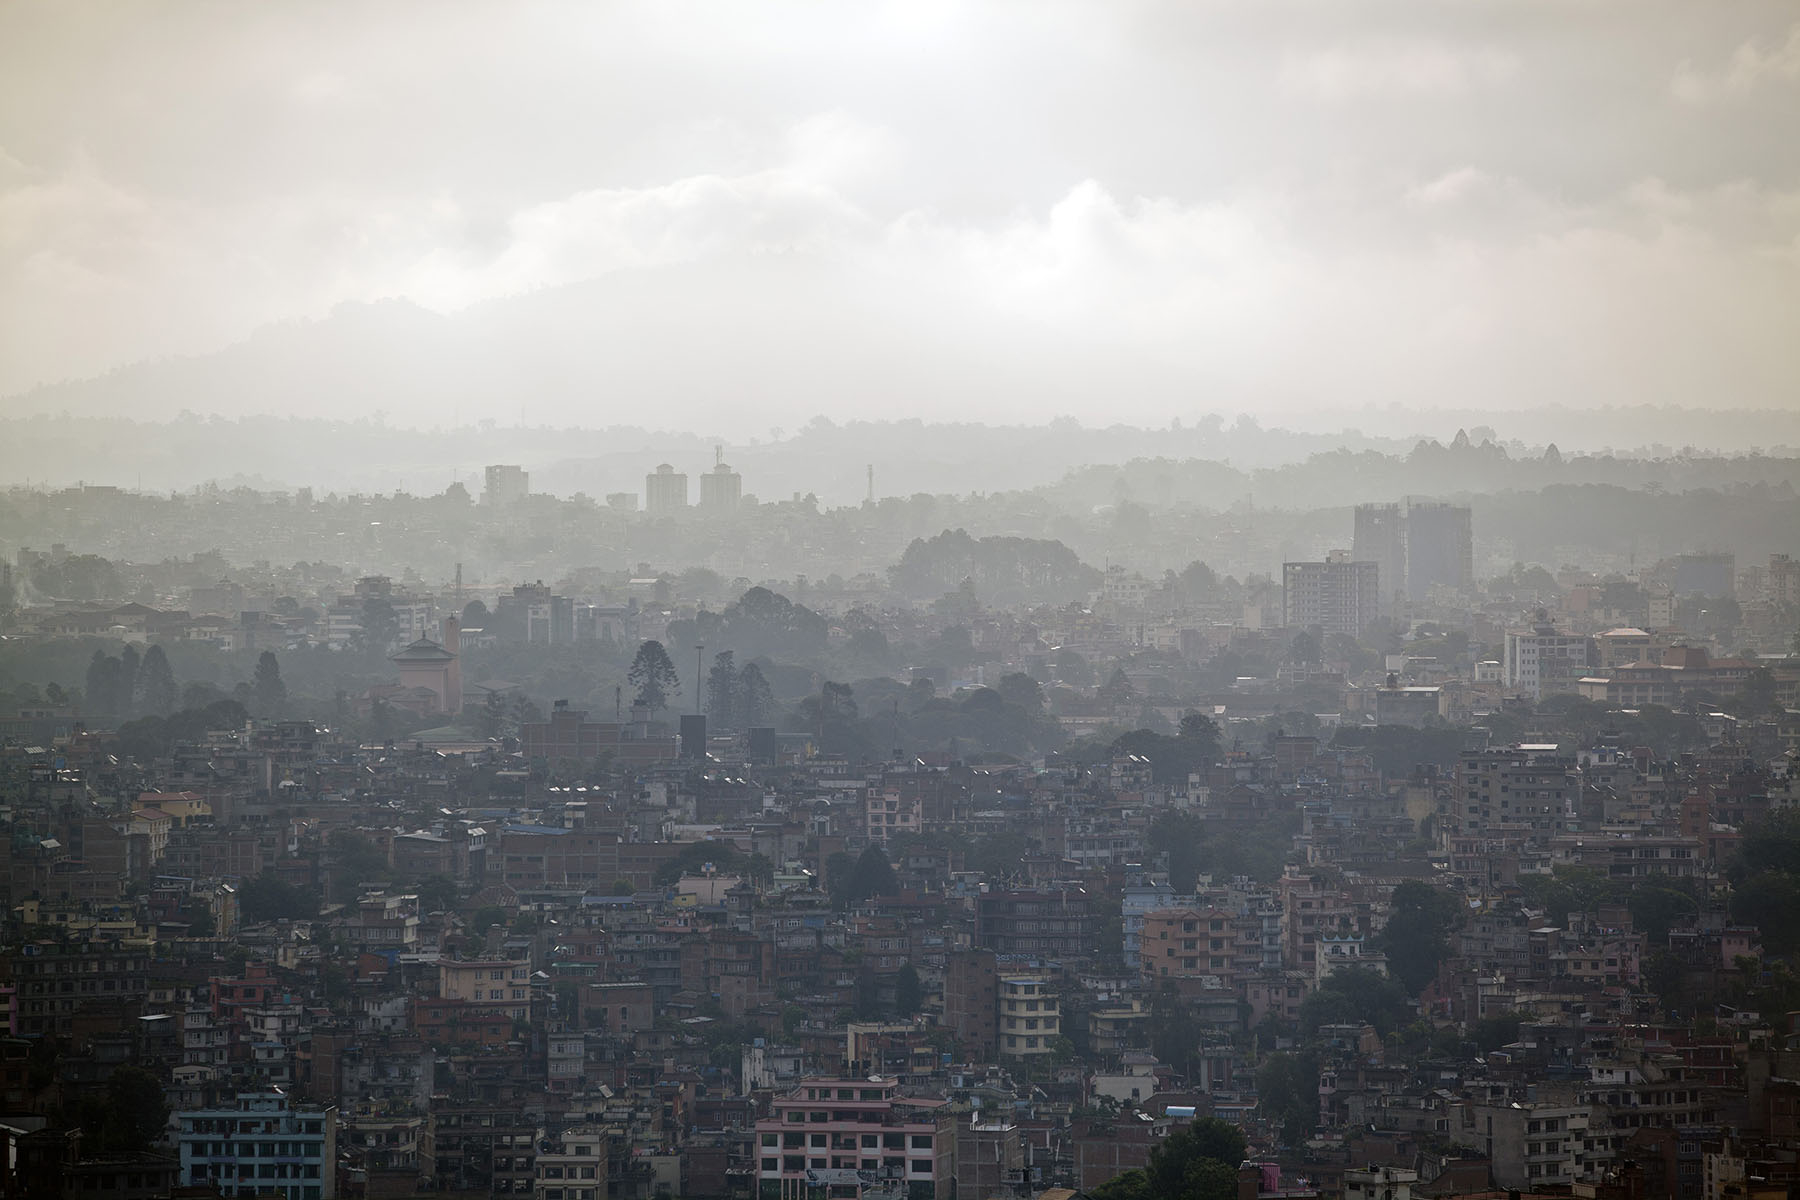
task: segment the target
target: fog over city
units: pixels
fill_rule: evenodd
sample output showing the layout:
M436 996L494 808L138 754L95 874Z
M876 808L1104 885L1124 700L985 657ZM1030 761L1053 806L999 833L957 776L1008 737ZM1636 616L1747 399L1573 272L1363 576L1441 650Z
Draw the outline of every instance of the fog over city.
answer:
M0 10L0 389L7 411L124 415L296 413L420 424L644 425L744 438L825 415L1040 422L1059 415L1154 425L1211 411L1301 421L1320 409L1641 405L1793 410L1800 366L1793 316L1800 291L1800 26L1787 2L1504 2L992 4L76 4L21 1Z

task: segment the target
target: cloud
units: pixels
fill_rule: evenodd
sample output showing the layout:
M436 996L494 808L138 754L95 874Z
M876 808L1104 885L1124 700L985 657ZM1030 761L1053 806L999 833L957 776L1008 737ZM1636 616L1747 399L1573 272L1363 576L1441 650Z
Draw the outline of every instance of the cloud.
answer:
M1518 60L1510 53L1493 49L1460 47L1434 39L1390 37L1360 39L1318 49L1289 53L1282 58L1278 79L1280 88L1288 94L1330 102L1343 102L1371 97L1454 96L1506 83L1518 72Z
M1785 40L1767 48L1762 38L1751 38L1740 44L1723 68L1710 72L1695 67L1689 59L1678 65L1670 84L1671 94L1678 100L1693 106L1746 97L1764 85L1792 85L1800 81L1800 21L1788 28Z

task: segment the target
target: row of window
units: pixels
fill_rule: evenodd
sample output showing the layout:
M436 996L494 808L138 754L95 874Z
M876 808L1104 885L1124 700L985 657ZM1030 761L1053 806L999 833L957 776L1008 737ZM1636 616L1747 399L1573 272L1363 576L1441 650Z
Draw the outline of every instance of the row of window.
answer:
M918 1176L931 1175L934 1170L934 1160L926 1158L907 1159L894 1157L878 1159L837 1156L809 1158L801 1155L765 1156L761 1157L761 1170L766 1173L794 1173L810 1169L875 1170L899 1170L903 1168Z
M322 1141L288 1142L225 1142L200 1141L183 1143L191 1157L232 1157L240 1159L263 1157L268 1158L289 1158L296 1157L317 1158L321 1156Z

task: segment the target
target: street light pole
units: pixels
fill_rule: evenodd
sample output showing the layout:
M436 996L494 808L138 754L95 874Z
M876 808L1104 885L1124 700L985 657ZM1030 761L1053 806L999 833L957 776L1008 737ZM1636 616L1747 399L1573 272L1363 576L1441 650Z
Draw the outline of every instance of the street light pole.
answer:
M704 644L697 644L695 648L696 652L696 691L695 695L696 715L703 715L702 699L703 661Z

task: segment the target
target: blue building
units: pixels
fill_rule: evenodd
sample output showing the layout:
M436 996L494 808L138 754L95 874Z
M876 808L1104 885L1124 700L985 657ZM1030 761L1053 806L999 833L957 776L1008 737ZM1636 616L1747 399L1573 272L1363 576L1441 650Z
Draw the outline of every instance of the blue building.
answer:
M277 1193L291 1200L329 1200L336 1195L336 1107L293 1108L283 1091L240 1092L235 1107L177 1112L181 1185L195 1187L214 1187L225 1197Z

